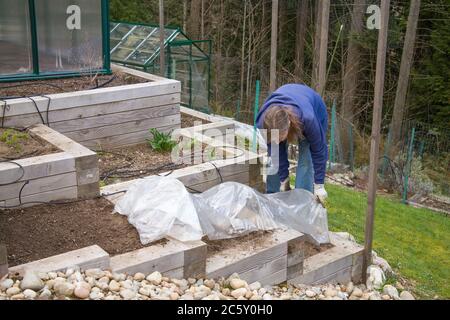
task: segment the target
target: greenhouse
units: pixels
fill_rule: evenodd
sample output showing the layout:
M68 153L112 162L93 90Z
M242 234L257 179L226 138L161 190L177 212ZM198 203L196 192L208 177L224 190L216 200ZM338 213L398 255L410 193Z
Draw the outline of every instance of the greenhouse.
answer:
M0 81L15 81L31 79L81 75L89 73L110 73L110 66L108 32L108 0L0 0Z
M164 31L166 54L166 66L164 72L165 77L178 80L182 85L182 92L181 99L183 105L193 109L205 111L209 111L210 73L210 61L211 41L207 40L199 41L190 40L179 28L166 27ZM111 62L123 65L154 74L160 74L159 58L160 46L160 28L156 26L118 22L110 22L110 31Z

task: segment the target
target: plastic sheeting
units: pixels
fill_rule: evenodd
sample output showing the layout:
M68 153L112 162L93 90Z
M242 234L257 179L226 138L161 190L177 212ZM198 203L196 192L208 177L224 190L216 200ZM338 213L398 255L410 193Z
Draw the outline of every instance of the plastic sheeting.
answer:
M143 245L169 236L181 241L190 241L199 240L205 235L212 240L228 239L241 236L253 232L290 228L311 236L318 244L329 243L327 216L326 210L317 202L312 194L304 190L293 190L289 192L268 195L264 195L245 185L233 182L227 182L212 188L204 193L195 195L189 193L181 182L173 178L167 177L152 177L136 182L116 205L116 211L128 217L129 222L137 228Z

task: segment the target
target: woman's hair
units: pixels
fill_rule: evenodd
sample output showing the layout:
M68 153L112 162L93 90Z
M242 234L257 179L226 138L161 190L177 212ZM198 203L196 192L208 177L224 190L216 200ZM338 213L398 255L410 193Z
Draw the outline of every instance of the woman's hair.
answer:
M268 139L270 142L270 130L274 130L278 129L280 131L280 135L284 133L288 132L288 141L292 143L297 143L298 141L303 139L303 124L299 118L296 112L291 107L281 106L270 106L264 116L263 125L264 129L268 130Z

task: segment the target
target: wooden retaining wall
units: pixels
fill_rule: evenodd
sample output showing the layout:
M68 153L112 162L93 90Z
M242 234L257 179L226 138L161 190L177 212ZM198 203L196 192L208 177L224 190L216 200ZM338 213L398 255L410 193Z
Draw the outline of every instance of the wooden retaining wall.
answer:
M181 86L178 81L165 79L124 67L114 66L115 70L127 73L150 80L151 82L90 90L47 95L47 97L35 97L31 99L25 98L9 100L5 109L4 127L26 127L43 122L36 110L36 105L47 125L57 131L91 149L112 148L141 143L151 136L149 132L149 128L156 128L164 133L180 127L180 99ZM1 122L3 113L0 113Z
M0 186L0 207L18 206L21 202L31 206L43 202L91 198L99 195L99 175L97 154L59 133L43 125L36 125L29 129L30 134L37 136L58 148L61 152L47 155L16 160L16 164L7 162L0 163L0 170L1 184L12 182L21 177L18 181L12 184ZM21 201L18 194L22 188ZM23 171L17 164L21 165Z

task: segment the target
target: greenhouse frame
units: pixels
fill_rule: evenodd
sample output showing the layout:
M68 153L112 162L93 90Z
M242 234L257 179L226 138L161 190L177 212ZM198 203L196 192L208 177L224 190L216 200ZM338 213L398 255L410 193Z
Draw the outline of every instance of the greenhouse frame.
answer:
M0 0L0 82L23 81L21 80L67 77L103 73L110 73L109 22L109 5L108 0Z
M210 84L210 74L211 40L190 40L180 28L174 27L164 27L166 63L164 73L165 77L180 81L182 85L181 101L184 106L205 112L209 112ZM159 62L160 50L160 29L157 25L122 22L110 22L110 35L111 61L115 63L154 74L161 74Z

